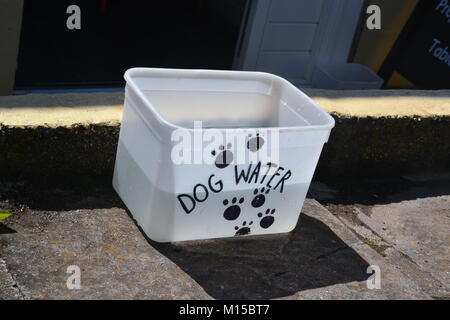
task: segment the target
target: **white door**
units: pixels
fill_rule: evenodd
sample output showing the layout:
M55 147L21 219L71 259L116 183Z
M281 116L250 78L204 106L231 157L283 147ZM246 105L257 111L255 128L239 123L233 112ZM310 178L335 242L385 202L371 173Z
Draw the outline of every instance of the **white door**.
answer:
M243 24L240 42L237 47L233 68L243 70L255 70L269 72L282 76L298 86L309 86L315 64L321 63L346 62L358 22L360 18L363 0L250 0L248 4L248 13Z

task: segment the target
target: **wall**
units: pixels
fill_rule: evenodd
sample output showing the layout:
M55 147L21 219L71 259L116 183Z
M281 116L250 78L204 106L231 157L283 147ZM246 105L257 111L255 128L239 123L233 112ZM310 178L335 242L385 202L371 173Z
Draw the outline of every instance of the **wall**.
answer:
M0 81L0 95L7 95L11 94L14 86L14 81L17 64L20 36L21 24L22 20L23 0L0 0Z

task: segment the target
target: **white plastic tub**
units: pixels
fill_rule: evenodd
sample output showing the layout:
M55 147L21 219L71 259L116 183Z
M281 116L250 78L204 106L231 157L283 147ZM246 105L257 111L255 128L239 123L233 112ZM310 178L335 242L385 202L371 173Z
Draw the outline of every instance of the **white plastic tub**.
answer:
M319 65L315 68L312 81L313 87L325 89L346 90L352 90L379 89L383 84L383 79L370 69L364 65L353 63L341 63L339 64L329 64Z
M327 141L335 121L308 97L286 80L271 74L255 72L163 69L133 68L125 73L126 84L124 109L114 173L113 186L147 236L155 241L163 242L288 232L295 227L312 177L324 143ZM204 153L209 163L173 163L173 151L181 142L172 140L172 134L179 131L191 134L227 133L223 142L208 146L212 149ZM278 153L278 162L268 166L266 162L238 159L241 151L246 149L246 155L259 156L264 148L266 152ZM200 145L193 140L188 143L190 151L205 150L206 141ZM204 131L194 127L193 121L203 121ZM219 161L226 152L225 163Z

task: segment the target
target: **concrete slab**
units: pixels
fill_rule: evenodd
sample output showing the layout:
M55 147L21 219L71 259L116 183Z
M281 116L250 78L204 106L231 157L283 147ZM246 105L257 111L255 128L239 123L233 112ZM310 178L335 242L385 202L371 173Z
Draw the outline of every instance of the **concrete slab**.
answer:
M52 94L34 94L0 97L0 124L13 127L37 127L41 126L50 127L71 127L77 125L82 125L103 124L112 126L116 126L120 125L124 100L124 92L97 92L95 93L74 93Z
M25 212L9 225L16 232L0 236L1 256L5 259L9 271L26 290L25 299L203 299L208 297L203 289L173 263L148 244L145 239L122 208L52 212L38 211ZM69 290L66 285L68 277L67 268L72 265L79 266L81 271L81 290Z
M450 284L449 280L450 266L450 257L449 253L450 239L448 231L450 227L450 197L448 193L448 180L442 180L442 174L437 180L423 179L409 183L393 180L384 182L385 188L380 180L374 184L366 183L350 186L345 190L320 184L312 186L311 194L321 198L327 209L331 212L350 229L363 242L369 245L399 270L413 279L429 294L435 298L450 298Z
M383 205L376 205L371 209L370 216L361 215L360 220L393 246L398 250L406 255L423 270L429 272L432 276L441 281L450 294L450 254L449 250L450 246L450 196L439 196L441 197L428 198Z
M0 233L0 257L5 261L6 271L12 278L24 299L225 299L229 298L242 299L319 299L324 298L347 299L430 299L429 295L413 280L397 269L369 246L363 243L341 222L315 200L307 200L297 227L293 232L283 235L212 240L165 244L156 243L145 239L125 210L119 207L107 208L105 199L98 199L103 208L97 208L92 199L73 202L70 206L84 209L58 209L47 201L47 209L35 202L36 209L25 208L16 212L4 222L10 232ZM369 290L366 285L367 267L373 264L379 265L382 272L381 289ZM70 290L66 287L67 269L72 264L81 268L81 290ZM10 289L14 287L8 279L3 286ZM11 293L5 298L15 298Z
M359 118L370 117L393 117L395 118L417 116L418 117L432 117L448 115L450 105L449 90L435 90L431 91L417 90L335 90L313 89L305 89L304 91L316 101L321 106L330 113L342 115L348 117L355 117Z

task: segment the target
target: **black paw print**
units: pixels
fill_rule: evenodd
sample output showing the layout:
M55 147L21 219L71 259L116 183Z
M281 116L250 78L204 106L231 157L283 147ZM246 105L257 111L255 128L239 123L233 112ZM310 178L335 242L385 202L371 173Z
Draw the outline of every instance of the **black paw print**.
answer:
M250 221L247 226L247 222L245 221L244 220L241 227L237 226L235 226L235 230L236 230L235 236L239 236L246 235L250 234L251 228L250 230L250 225L254 224L253 223L253 221Z
M260 226L265 229L269 228L273 223L274 223L275 219L273 215L275 213L276 209L271 209L273 210L267 209L265 213L264 218L262 213L258 213L258 217L260 218L263 217L260 221Z
M252 137L252 134L249 134L249 139L247 143L247 147L250 151L255 152L259 150L264 144L264 142L265 142L263 138L259 136L259 132L258 134L257 132L255 137Z
M254 193L255 197L253 199L251 203L251 205L255 208L262 207L260 206L264 205L266 199L265 195L266 195L269 193L270 189L268 189L266 190L263 186L259 192L258 189L255 189L253 193Z
M233 154L230 150L225 150L225 146L221 145L219 147L219 153L217 153L215 149L210 153L214 156L218 155L217 156L215 162L216 167L222 169L228 166L233 160ZM227 149L231 149L231 143L227 143Z
M223 214L225 219L228 220L236 220L239 216L241 212L241 208L240 208L239 204L242 204L244 202L244 198L240 198L238 203L236 196L231 200L231 205L225 209L224 214ZM229 202L226 198L223 202L223 205L226 206L230 203Z

